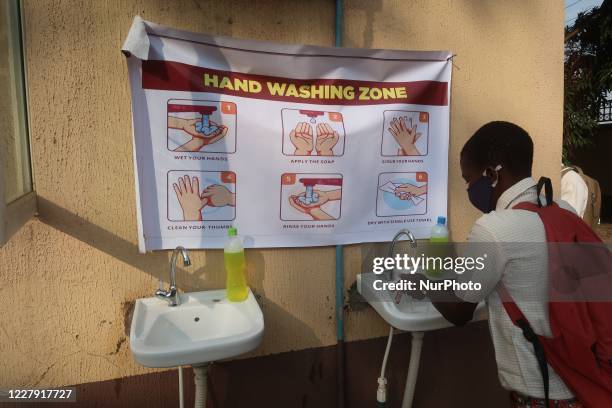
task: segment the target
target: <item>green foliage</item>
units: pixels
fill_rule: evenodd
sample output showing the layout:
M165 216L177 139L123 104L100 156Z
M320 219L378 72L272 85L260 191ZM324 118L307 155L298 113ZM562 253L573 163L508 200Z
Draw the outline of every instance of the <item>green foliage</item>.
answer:
M612 0L604 0L601 6L584 13L579 14L572 26L566 27L565 32L566 41L565 48L564 78L565 84L563 140L563 156L566 161L575 150L582 148L591 144L591 137L596 126L600 105L606 98L607 93L612 89Z

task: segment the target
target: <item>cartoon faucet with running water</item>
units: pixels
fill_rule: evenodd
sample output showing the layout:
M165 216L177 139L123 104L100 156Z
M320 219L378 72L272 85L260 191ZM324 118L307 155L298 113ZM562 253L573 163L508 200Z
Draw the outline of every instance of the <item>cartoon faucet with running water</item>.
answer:
M169 104L168 109L168 113L195 113L201 115L200 121L195 123L195 130L205 137L211 137L219 132L221 126L219 126L210 120L211 115L218 109L215 106L199 105Z
M202 133L206 136L209 136L215 133L219 130L218 126L210 123L210 117L213 112L217 110L217 108L213 106L201 106L195 111L202 115L200 123L196 123L196 130L201 133Z
M303 184L305 188L305 192L303 196L299 196L298 199L300 203L306 206L310 206L319 203L319 194L313 190L316 185L342 186L342 178L300 178L299 181Z
M299 113L308 117L311 124L316 124L317 122L317 118L324 115L324 112L320 111L306 110L299 110Z

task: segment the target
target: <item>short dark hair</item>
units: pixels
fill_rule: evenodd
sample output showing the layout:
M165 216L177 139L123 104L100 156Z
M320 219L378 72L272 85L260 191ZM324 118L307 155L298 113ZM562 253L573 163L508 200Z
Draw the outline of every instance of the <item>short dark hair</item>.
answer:
M527 177L531 176L533 157L533 141L527 132L519 126L509 122L501 121L494 121L486 124L479 128L465 144L461 152L461 156L472 164L483 168L500 164L513 175Z

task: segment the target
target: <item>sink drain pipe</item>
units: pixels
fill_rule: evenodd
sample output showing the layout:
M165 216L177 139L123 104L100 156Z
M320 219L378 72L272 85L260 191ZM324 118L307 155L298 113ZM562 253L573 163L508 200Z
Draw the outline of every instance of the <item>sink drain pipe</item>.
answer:
M344 408L345 404L344 369L344 310L344 270L343 245L337 245L335 249L336 260L335 271L335 281L336 293L335 297L337 344L337 402L336 406L339 408ZM343 23L343 0L335 0L335 47L342 47Z
M208 364L203 365L193 366L194 375L195 391L195 401L194 408L206 408L207 384L207 376Z
M411 348L409 364L406 380L404 393L401 408L411 408L413 402L420 363L424 332L411 332ZM384 355L380 375L378 379L377 402L379 408L383 408L386 406L387 392L387 380L385 374L388 359L393 337L393 327L390 325L386 349Z
M410 408L412 405L419 368L424 334L423 332L412 332L411 349L410 358L403 400L401 407L404 408Z
M179 387L178 385L179 391L179 408L184 408L184 396L183 377L183 373L182 366L179 366L178 369Z

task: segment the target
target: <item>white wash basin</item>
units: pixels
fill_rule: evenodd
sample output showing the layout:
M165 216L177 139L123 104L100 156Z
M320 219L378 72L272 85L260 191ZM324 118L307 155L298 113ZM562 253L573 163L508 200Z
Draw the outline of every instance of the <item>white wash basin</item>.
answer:
M399 296L400 302L396 304L396 295L395 291L389 291L375 290L372 285L373 279L382 279L380 275L374 275L373 273L357 274L357 288L359 292L386 322L392 326L403 331L418 332L435 330L453 326L453 324L447 321L437 310L429 300L425 299L421 300L417 300L405 295ZM481 302L476 308L473 321L484 320L487 316L485 304Z
M250 289L247 299L242 302L231 302L227 300L225 289L180 294L180 305L172 307L165 301L154 297L136 300L130 333L130 347L136 362L148 367L169 367L200 364L232 357L251 351L259 345L262 339L264 327L263 313Z

